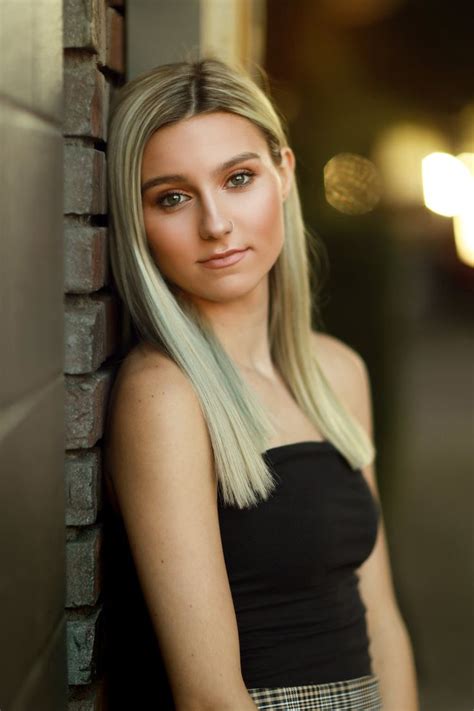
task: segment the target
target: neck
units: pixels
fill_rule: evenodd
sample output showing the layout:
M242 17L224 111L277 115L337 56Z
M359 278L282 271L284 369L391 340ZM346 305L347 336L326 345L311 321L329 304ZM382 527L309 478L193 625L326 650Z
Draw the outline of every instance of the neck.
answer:
M274 374L274 367L272 362L268 332L269 300L268 278L250 294L246 298L227 302L212 302L200 300L194 303L210 325L225 350L236 366L242 370L268 376Z

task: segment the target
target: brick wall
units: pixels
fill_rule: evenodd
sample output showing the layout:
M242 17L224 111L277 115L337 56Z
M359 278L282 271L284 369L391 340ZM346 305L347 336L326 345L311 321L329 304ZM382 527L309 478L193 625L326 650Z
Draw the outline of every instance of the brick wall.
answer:
M115 0L64 0L65 186L64 207L65 297L66 454L65 459L67 547L67 615L69 711L98 711L102 708L100 651L101 641L101 499L103 488L101 472L101 443L107 399L115 371L110 358L117 349L118 327L117 299L110 281L107 246L106 156L108 106L113 90L124 82L124 1Z

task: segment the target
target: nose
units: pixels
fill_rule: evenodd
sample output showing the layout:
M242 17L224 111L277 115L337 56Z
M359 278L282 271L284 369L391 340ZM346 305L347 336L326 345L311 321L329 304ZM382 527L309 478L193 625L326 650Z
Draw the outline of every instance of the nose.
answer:
M202 206L202 213L199 225L199 234L201 238L205 240L220 239L230 233L233 228L233 224L231 220L225 217L214 202L212 204L207 201L207 204Z

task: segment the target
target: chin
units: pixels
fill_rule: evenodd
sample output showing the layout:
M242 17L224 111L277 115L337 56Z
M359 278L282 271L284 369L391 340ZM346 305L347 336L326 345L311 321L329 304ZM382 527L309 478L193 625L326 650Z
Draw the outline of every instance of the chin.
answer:
M261 279L244 282L241 278L232 283L228 280L224 284L224 280L219 284L215 284L213 288L199 289L187 292L189 298L212 303L228 304L240 301L244 301L254 296L258 296L259 290L265 280L266 273Z

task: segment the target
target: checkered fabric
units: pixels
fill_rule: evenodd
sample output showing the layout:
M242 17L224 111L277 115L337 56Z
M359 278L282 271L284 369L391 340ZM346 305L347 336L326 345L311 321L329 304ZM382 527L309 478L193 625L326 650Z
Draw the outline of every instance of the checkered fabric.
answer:
M250 688L248 691L260 711L382 711L382 702L380 694L378 676L370 675L343 681L312 685L266 688Z

